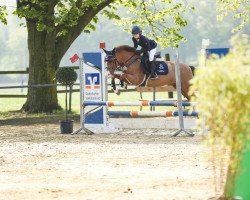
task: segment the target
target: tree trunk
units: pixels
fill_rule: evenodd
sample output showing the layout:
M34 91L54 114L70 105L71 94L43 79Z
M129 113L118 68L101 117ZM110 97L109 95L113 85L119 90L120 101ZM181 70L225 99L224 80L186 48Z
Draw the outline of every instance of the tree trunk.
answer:
M45 84L49 84L56 83L55 76L56 71L59 66L61 60L65 53L73 42L97 14L100 11L115 0L104 0L96 6L86 6L82 0L77 0L76 4L78 7L83 5L82 9L84 12L77 20L77 24L71 27L62 25L55 26L54 22L51 18L54 14L55 6L60 1L43 1L48 3L47 7L41 6L40 4L32 3L32 7L37 11L42 11L47 13L44 21L48 27L54 27L54 29L43 31L37 31L38 17L30 16L29 15L25 16L28 33L29 64L29 78L28 85ZM56 85L52 87L46 87L38 88L30 87L28 90L28 94L27 99L21 110L32 113L45 112L47 113L60 108L57 97L57 90ZM57 35L63 30L67 30L67 34L59 36Z
M32 21L27 21L28 37L29 61L29 78L28 85L45 84L51 84L56 83L55 74L58 67L61 59L56 56L55 45L55 40L52 33L41 32L37 30L36 23ZM58 104L57 94L57 90L56 85L52 87L30 87L28 90L28 94L27 99L25 103L22 108L22 110L32 113L43 112L49 113L61 107Z

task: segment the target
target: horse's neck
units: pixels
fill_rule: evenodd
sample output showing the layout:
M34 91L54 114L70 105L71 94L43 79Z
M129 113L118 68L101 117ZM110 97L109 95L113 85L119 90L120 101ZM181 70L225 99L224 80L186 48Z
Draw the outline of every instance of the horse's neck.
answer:
M119 52L119 54L115 56L117 56L117 60L122 63L127 67L126 72L126 74L135 75L143 75L143 72L141 68L140 67L140 62L136 60L140 59L140 57L133 52L122 51L124 52Z
M129 74L144 75L143 71L140 66L141 64L140 58L137 58L131 65L127 67L127 71Z
M122 59L123 63L128 63L134 60L135 59L137 58L135 57L139 57L135 54L133 53L129 53L127 54L123 54L123 55Z

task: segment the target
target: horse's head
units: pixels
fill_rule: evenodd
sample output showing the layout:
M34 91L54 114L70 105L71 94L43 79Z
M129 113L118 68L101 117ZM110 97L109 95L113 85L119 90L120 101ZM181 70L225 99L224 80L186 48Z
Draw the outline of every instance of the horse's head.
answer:
M111 73L109 74L114 75L114 73L116 69L119 64L116 58L115 53L115 47L112 51L108 51L104 49L103 49L106 54L105 59L106 64L107 62L107 70Z
M105 61L107 64L107 68L110 73L113 74L117 67L122 66L120 67L126 66L133 56L136 55L136 51L135 48L131 47L127 45L120 45L122 46L115 47L112 51L108 51L104 49L103 49L106 54Z

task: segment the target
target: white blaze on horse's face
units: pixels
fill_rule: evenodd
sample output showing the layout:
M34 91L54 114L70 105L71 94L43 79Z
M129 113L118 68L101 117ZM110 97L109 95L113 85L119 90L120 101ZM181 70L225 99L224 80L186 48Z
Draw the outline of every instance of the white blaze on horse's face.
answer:
M105 76L108 78L114 78L114 75L111 74L109 70L107 70Z
M113 75L115 71L116 67L115 65L114 67L114 61L112 60L108 60L110 61L106 61L107 70L108 70L111 75Z

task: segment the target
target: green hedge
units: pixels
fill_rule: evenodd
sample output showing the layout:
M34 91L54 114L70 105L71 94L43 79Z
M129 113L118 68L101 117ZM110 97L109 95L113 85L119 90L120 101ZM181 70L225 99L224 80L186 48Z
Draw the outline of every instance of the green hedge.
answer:
M193 84L190 92L196 96L192 100L198 102L197 107L200 116L199 125L203 129L204 124L209 131L206 140L213 146L226 147L229 151L229 163L227 173L227 183L225 184L224 193L225 196L232 196L234 191L235 183L240 168L238 167L245 149L245 142L249 138L250 120L250 48L247 36L237 36L231 40L234 46L230 51L229 55L220 59L217 58L209 59L207 63L207 67L198 69L195 77L193 80ZM221 152L215 152L215 155L224 159L225 155Z

